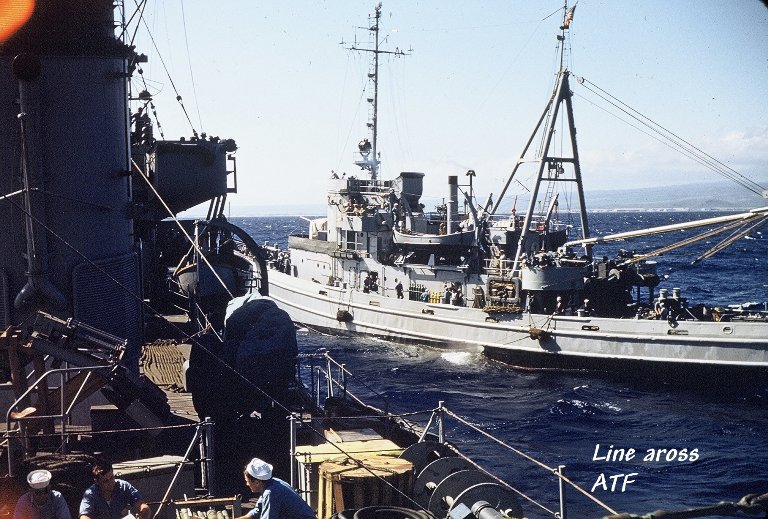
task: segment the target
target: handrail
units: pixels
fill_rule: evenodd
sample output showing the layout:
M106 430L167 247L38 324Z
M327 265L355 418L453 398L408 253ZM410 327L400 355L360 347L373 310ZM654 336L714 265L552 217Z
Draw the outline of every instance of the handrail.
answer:
M470 428L520 457L527 460L542 469L556 477L558 483L559 505L559 512L550 509L498 477L490 473L475 462L457 452L459 456L465 458L480 470L486 473L523 498L555 517L566 519L567 510L566 501L566 487L568 486L585 495L595 503L611 513L616 513L613 509L598 499L590 495L586 490L566 476L565 465L551 467L490 434L486 431L469 422L447 408L444 402L440 401L437 408L432 410L430 418L419 436L419 442L426 441L431 429L437 428L437 441L441 443L447 443L445 419L449 417ZM326 362L326 367L317 367L317 379L311 388L318 393L317 397L319 402L319 393L322 386L320 379L321 374L326 377L326 384L327 396L333 396L333 388L340 388L344 395L367 407L372 407L363 402L349 391L347 387L347 376L353 376L344 364L340 363L331 357L328 351L321 354L310 354L304 356L312 358L324 358ZM368 386L362 381L358 380L374 393L386 401L386 397ZM380 415L387 418L396 418L386 410ZM332 369L338 369L338 381L333 375ZM313 368L310 372L314 380L315 373Z
M347 380L349 376L383 402L383 410L379 410L387 415L389 407L389 402L387 396L378 392L364 381L358 378L342 364L332 358L328 352L299 355L299 358L320 359L325 361L325 367L313 365L310 366L310 382L308 385L311 389L311 397L319 406L320 402L320 395L322 384L321 376L325 376L326 397L330 397L334 396L334 389L339 389L341 392L341 396L349 397L359 404L368 407L372 407L349 390ZM336 371L335 377L334 370Z
M62 445L66 444L66 422L73 408L92 372L99 370L109 370L109 366L98 365L94 366L63 368L57 368L48 370L38 377L9 407L6 413L6 435L9 439L7 446L9 476L15 476L16 469L14 461L13 450L14 446L9 437L18 431L11 429L11 421L19 422L18 432L20 433L24 422L29 421L37 421L47 419L61 419L61 427ZM60 414L55 415L21 416L12 420L11 415L18 407L21 402L44 380L48 377L60 373L61 380L59 389L61 393L60 402ZM78 390L72 403L65 409L64 393L65 383L64 375L69 372L89 372Z

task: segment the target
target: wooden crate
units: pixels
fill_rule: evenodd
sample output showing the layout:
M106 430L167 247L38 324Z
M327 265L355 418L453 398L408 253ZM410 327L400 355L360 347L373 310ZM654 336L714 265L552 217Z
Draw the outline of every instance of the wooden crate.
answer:
M408 460L373 454L375 455L362 455L354 459L346 457L326 461L320 464L319 471L320 485L318 499L318 516L323 519L346 509L354 509L383 504L395 506L409 506L413 482L413 466Z
M344 457L345 453L356 458L363 456L378 455L396 457L400 455L403 449L391 441L382 438L358 440L358 436L351 437L348 433L334 433L335 436L339 436L339 441L313 446L297 446L295 458L298 466L297 487L300 493L313 509L317 509L318 504L319 480L319 467L323 462ZM342 436L350 441L341 441Z

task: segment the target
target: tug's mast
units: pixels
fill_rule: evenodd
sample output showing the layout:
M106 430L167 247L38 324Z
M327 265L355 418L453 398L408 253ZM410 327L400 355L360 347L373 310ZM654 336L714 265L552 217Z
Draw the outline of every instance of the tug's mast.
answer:
M369 27L362 28L371 32L371 48L359 46L356 42L347 48L351 50L372 53L372 58L368 75L373 95L366 100L370 103L369 119L368 126L371 133L370 148L360 147L360 157L355 164L369 171L371 180L377 180L380 163L377 144L378 130L378 90L379 68L379 56L384 53L400 57L407 54L396 47L394 51L381 50L380 23L382 3L380 2L376 5L374 14L370 18Z

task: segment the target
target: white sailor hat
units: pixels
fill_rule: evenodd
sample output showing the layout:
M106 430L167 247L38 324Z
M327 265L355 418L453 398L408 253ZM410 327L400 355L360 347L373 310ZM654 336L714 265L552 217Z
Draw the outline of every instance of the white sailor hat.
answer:
M264 481L271 479L272 475L273 466L269 464L258 458L254 458L247 464L246 470L253 478Z
M30 487L35 490L40 489L46 488L49 484L52 477L51 473L46 470L34 470L28 474L27 481Z

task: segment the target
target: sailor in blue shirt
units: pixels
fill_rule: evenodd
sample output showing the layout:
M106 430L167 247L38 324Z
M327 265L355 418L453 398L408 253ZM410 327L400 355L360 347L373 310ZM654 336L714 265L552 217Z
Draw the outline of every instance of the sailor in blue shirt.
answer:
M251 491L260 496L254 509L247 514L236 519L316 519L316 515L306 502L302 499L288 483L278 478L272 476L273 466L255 457L245 468L244 473L245 482Z
M95 482L84 493L79 510L80 519L121 519L131 512L139 519L150 519L151 509L143 500L138 490L128 482L120 479L115 479L111 463L104 461L97 461L92 464L91 471Z
M71 519L69 509L61 493L49 487L52 476L48 470L34 470L28 474L27 481L31 490L20 497L14 510L13 519Z

